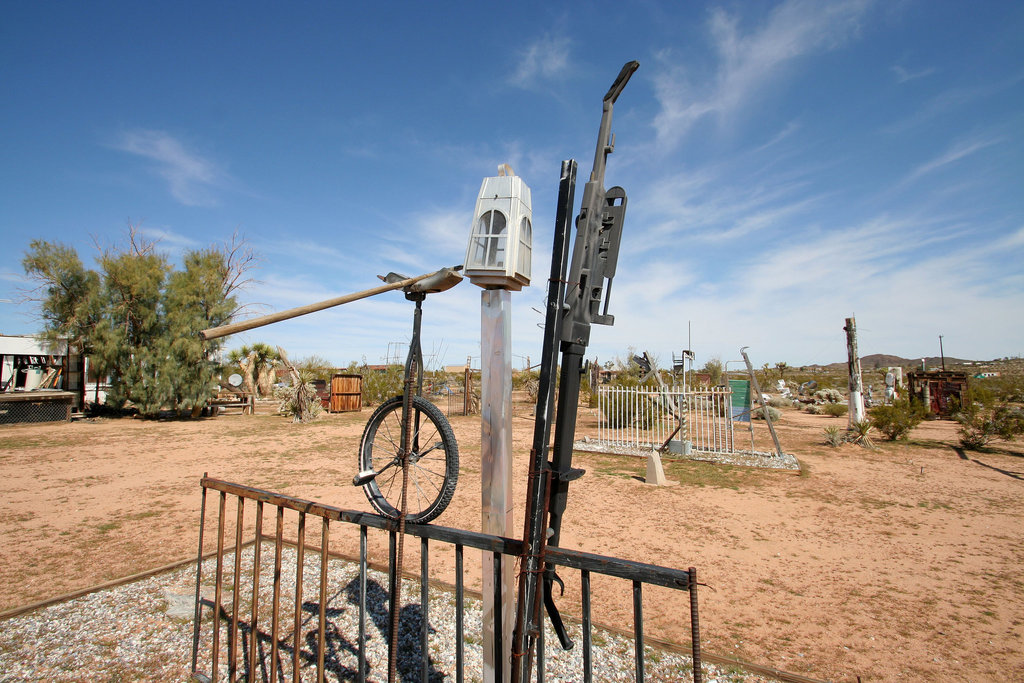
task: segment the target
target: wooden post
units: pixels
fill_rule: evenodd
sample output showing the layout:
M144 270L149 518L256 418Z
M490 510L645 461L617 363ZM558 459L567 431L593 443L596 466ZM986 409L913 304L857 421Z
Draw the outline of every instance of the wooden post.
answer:
M378 286L373 288L307 305L301 306L243 321L201 331L198 336L205 341L268 325L277 322L289 319L358 300L396 289L400 289L425 279L442 271L437 271Z
M481 294L481 429L482 533L508 537L512 533L513 515L511 404L511 293L508 289L484 289ZM485 683L501 683L509 680L510 669L507 658L511 650L515 605L515 590L513 561L502 562L500 573L494 571L494 553L486 549L482 554L483 631L483 676ZM500 633L502 641L500 648L495 648L495 636ZM500 625L495 618L499 612L500 603Z
M849 391L848 429L852 429L855 423L864 421L865 417L861 371L857 347L856 326L855 317L845 319L845 328L847 340L849 380L848 385Z

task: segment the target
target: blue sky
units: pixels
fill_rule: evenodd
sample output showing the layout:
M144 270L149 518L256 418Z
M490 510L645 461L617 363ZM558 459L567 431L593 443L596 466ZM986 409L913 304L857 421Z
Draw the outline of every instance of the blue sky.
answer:
M592 161L603 95L626 60L641 64L615 108L616 151L609 158L606 186L621 185L630 193L623 242L611 303L615 327L595 327L589 356L605 360L644 348L667 362L686 345L689 322L698 366L713 355L730 361L747 345L753 361L797 365L845 360L844 318L856 314L862 354L938 355L940 333L948 356L983 359L1024 353L1024 3L1015 2L852 2L632 3L4 3L0 32L0 235L0 334L25 334L38 330L20 260L32 238L68 243L91 265L97 247L122 242L129 224L137 226L175 260L183 250L228 240L237 229L263 258L245 297L254 313L278 310L374 286L388 270L414 274L462 263L479 183L506 162L533 188L535 285L513 296L513 365L538 358L543 303L560 161L575 157L585 180ZM399 294L389 294L230 338L228 348L258 340L284 346L294 358L317 353L342 366L352 360L382 361L390 343L408 340L412 308ZM437 363L456 364L479 354L479 289L467 282L425 302L425 350Z

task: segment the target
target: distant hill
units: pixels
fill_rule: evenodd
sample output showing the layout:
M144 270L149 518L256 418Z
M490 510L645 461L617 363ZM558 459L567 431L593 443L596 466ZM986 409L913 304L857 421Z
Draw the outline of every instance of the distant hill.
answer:
M921 357L907 359L902 357L886 354L872 354L866 356L862 356L860 360L862 370L871 370L889 367L921 368ZM936 368L942 366L942 358L934 356L925 357L925 362L928 368ZM946 367L977 362L951 357L945 357ZM848 363L844 361L821 366L829 370L845 370Z

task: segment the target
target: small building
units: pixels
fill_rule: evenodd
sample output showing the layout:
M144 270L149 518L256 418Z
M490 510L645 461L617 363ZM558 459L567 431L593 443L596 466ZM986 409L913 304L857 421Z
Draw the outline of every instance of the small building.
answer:
M84 365L82 356L64 340L53 341L31 336L14 336L0 335L0 423L60 421L70 419L71 413L81 411L84 404Z
M908 389L910 396L914 397L921 401L930 414L946 417L951 416L955 409L963 403L968 387L967 373L950 371L909 371L907 375Z

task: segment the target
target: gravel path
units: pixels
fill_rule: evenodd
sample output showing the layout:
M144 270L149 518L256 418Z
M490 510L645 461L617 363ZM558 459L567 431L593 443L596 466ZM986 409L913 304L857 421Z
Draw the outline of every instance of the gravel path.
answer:
M195 569L191 566L91 594L8 619L0 626L0 682L41 681L187 681L190 668ZM358 565L341 560L329 562L325 660L327 681L357 681L358 603ZM453 592L431 587L429 609L430 681L455 680L455 602ZM367 588L369 616L365 646L369 681L387 680L387 575L370 570ZM319 605L319 557L307 555L303 573L301 673L303 680L315 680ZM632 640L597 628L593 629L595 681L634 681L634 646ZM402 643L399 667L401 681L419 681L420 665L419 631L422 620L417 581L403 582ZM290 681L293 650L295 549L285 547L282 568L280 674ZM269 681L273 546L266 545L262 555L257 680ZM481 604L477 599L465 599L465 681L482 681ZM692 681L690 657L646 647L646 681ZM548 682L582 680L582 647L566 652L548 645ZM210 671L214 563L206 562L203 569L204 618L202 623L199 671ZM249 649L252 551L242 551L242 590L240 594L241 652ZM704 680L713 683L760 683L771 679L704 664ZM229 621L221 621L221 678L226 680ZM226 555L224 587L233 588L232 555ZM571 638L581 643L580 626L569 624ZM221 603L230 611L233 594L225 589ZM558 643L550 629L546 637L549 645ZM239 656L240 668L245 668L245 656Z

